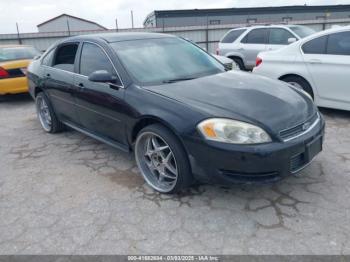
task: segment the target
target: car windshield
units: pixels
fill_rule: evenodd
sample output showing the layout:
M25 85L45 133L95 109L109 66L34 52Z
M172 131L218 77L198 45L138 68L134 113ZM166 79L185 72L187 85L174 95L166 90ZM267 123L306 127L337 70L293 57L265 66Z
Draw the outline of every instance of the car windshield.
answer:
M26 59L33 59L35 56L40 55L40 52L34 48L33 47L29 47L23 46L24 47L18 46L20 47L0 47L0 62L7 61L17 60Z
M117 42L111 44L123 64L136 81L144 85L165 83L188 80L196 78L219 73L225 71L224 66L197 46L183 39L172 37L167 38L147 39Z
M315 33L317 32L312 29L308 27L302 26L290 26L289 28L296 34L301 38L304 38Z

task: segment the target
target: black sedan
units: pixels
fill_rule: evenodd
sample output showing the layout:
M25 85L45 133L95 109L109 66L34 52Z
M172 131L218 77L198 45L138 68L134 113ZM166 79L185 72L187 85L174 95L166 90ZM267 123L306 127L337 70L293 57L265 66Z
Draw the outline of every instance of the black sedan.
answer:
M152 188L163 193L175 193L189 186L196 180L212 183L228 184L233 183L259 183L274 182L291 174L297 173L309 164L322 149L324 130L324 121L308 94L284 83L237 71L226 72L224 66L209 54L190 42L170 35L147 33L121 33L84 36L69 38L52 46L42 57L32 62L28 69L30 92L36 103L38 118L44 130L50 133L56 133L68 126L124 151L134 151L137 163L143 177Z

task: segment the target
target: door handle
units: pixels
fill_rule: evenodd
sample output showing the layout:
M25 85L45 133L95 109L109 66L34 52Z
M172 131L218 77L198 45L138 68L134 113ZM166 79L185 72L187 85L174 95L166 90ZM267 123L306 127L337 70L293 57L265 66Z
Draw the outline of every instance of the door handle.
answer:
M81 90L85 88L83 83L79 83L74 85L76 87L80 90Z
M308 61L310 62L308 63L313 64L322 64L322 61L318 59L312 59Z
M239 48L238 51L244 51L246 49L242 48Z

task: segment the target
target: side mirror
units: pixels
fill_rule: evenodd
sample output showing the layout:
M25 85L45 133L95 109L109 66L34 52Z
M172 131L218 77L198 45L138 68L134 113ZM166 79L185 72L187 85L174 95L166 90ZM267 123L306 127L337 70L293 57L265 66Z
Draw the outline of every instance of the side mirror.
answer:
M297 42L297 39L295 38L288 38L288 44L293 44L291 43Z
M41 58L41 55L36 55L33 59L33 60L37 60Z
M110 85L111 87L112 88L117 89L122 88L122 86L118 80L118 78L107 71L105 70L97 70L99 71L95 71L89 75L88 80L93 82L102 83L106 83Z
M105 70L97 70L99 71L95 71L89 75L88 79L90 80L88 81L103 83L113 83L116 81L116 77L112 75L112 74Z

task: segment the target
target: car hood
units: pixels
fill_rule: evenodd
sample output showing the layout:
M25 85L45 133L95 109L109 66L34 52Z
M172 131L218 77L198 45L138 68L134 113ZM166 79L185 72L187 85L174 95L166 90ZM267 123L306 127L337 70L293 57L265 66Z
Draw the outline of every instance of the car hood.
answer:
M277 132L287 128L292 127L305 121L315 113L316 109L312 101L304 95L289 87L285 83L259 76L252 75L251 73L237 72L228 72L191 80L178 82L166 85L150 86L146 87L148 90L175 100L205 113L210 117L219 117L230 118L257 124L265 128L270 131Z

